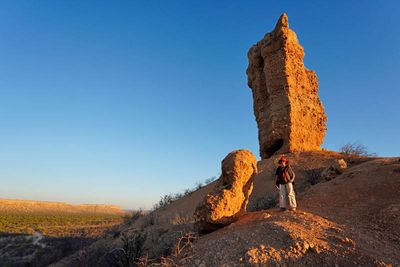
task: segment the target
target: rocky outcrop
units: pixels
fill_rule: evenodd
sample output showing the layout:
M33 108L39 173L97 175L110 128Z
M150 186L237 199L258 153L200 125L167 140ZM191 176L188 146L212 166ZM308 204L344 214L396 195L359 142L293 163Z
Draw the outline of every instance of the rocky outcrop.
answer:
M333 179L337 176L343 173L346 168L347 168L347 164L345 160L343 159L337 159L329 166L324 169L321 174L321 177L325 179L325 180L329 180Z
M252 191L254 175L257 173L257 161L255 156L248 150L237 150L228 154L222 162L222 174L213 192L207 195L204 200L196 209L194 216L197 230L201 233L210 232L231 223L236 220L239 216L245 212L249 197Z
M315 150L319 150L326 132L326 118L322 104L318 97L318 80L315 72L306 69L303 62L304 50L298 42L296 34L289 27L287 15L282 14L272 32L265 35L263 39L251 47L248 53L249 64L247 69L248 85L252 90L254 105L254 112L258 127L258 133L261 157L265 159L276 153L282 153Z

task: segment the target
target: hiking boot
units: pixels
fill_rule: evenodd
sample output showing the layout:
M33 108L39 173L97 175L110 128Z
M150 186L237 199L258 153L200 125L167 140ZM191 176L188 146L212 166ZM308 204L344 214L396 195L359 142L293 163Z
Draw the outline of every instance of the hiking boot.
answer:
M292 208L288 210L291 210L289 211L296 212L296 208Z
M286 208L280 208L280 211L286 211Z

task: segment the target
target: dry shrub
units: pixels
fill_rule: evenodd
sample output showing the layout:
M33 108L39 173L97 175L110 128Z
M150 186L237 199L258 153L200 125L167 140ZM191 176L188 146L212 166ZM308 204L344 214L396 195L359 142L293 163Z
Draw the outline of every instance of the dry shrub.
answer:
M145 227L156 225L158 222L158 217L154 211L152 211L145 216L142 221L142 228L147 228Z
M169 194L170 195L165 195L161 197L159 201L153 206L153 210L163 209L175 200L173 195Z
M216 176L212 176L214 177L211 177L207 179L206 179L204 183L206 184L204 185L207 185L213 182L219 178Z
M184 262L190 258L193 243L197 236L193 229L193 224L188 224L186 225L178 225L166 227L156 226L145 229L147 233L147 238L143 247L146 248L141 252L143 256L137 257L136 262L137 266L182 266Z
M155 260L150 258L148 255L143 255L145 256L142 256L136 260L136 266L141 267L159 266L160 266Z
M342 146L339 150L339 152L346 156L365 156L367 157L376 156L376 153L370 153L367 148L367 147L357 142L353 142L355 143L348 143Z
M176 233L178 233L178 237L176 238L176 242L173 248L172 252L169 256L161 258L161 265L166 267L179 266L184 266L192 257L192 250L194 241L198 238L197 233L191 231L189 232L180 231Z
M195 186L195 187L194 191L198 190L202 188L204 186L202 182L197 182Z
M183 225L193 223L194 221L193 215L186 214L182 213L176 213L174 218L170 220L170 223L173 225Z
M189 252L191 252L193 245L193 243L198 237L197 233L193 232L187 232L179 231L180 235L177 240L177 242L175 246L173 256L177 257L185 254L185 255Z
M136 260L141 256L144 243L147 235L145 231L141 230L137 230L134 234L130 236L126 236L126 235L121 238L123 242L123 247L114 249L109 252L105 255L106 261L109 266L119 266L123 267L128 266L136 266Z

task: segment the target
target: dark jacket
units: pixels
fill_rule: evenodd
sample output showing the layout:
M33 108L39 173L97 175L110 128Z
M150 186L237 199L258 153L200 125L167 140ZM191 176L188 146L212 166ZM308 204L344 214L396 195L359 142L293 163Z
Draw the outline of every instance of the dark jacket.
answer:
M295 175L293 169L289 166L291 165L288 165L284 167L279 166L276 170L276 173L275 173L277 177L276 181L276 185L279 186L279 184L286 184L294 181Z

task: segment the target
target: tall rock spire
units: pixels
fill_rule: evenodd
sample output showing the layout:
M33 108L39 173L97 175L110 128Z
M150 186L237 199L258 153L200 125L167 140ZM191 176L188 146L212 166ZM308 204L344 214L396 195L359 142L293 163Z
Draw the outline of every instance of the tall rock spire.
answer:
M254 105L254 113L257 121L260 150L260 154L263 159L267 158L276 153L281 153L314 150L319 150L324 138L326 130L326 117L324 109L318 96L318 80L314 71L306 69L303 62L304 50L298 42L295 32L290 29L286 14L282 14L277 22L274 30L265 35L263 39L251 47L248 53L249 64L247 69L248 85L252 90Z

